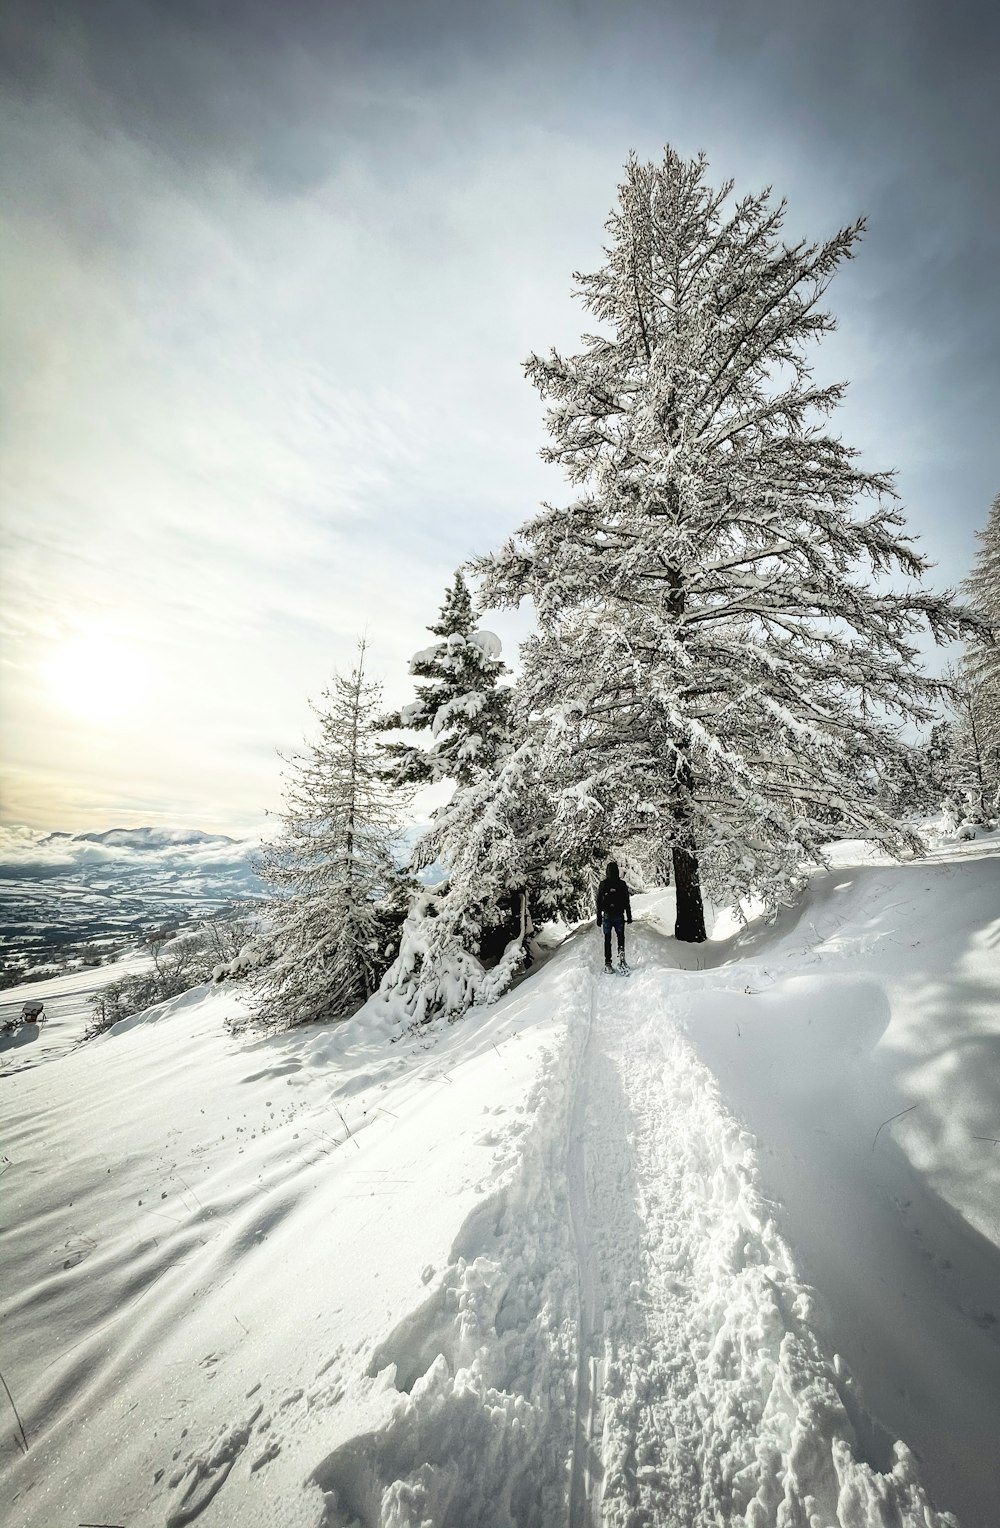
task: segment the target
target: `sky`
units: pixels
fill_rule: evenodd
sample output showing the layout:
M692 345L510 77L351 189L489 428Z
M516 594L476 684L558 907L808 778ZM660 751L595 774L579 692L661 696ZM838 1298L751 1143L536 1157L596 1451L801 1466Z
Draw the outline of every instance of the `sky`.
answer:
M970 0L842 0L835 6L796 0L556 0L535 4L355 0L7 0L0 22L0 721L3 739L0 821L62 831L145 824L253 833L281 804L281 759L309 731L308 701L350 664L361 632L390 704L412 698L407 668L458 564L503 542L540 503L568 492L556 470L541 463L543 408L521 368L531 350L574 346L585 326L571 272L595 268L627 152L658 159L665 144L708 154L713 177L788 197L787 234L821 239L864 212L870 230L827 294L840 327L817 355L818 371L852 383L837 426L873 469L894 468L910 527L933 564L932 585L953 587L968 571L1000 477L1000 111L1000 7ZM484 616L514 657L526 613Z

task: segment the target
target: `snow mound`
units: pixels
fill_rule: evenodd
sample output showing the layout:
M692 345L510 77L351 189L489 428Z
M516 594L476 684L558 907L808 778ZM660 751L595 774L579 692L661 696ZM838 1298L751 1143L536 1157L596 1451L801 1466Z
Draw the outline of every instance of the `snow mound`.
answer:
M500 638L490 630L480 629L471 633L468 638L469 644L478 647L484 658L495 661L500 659L502 655L502 643Z

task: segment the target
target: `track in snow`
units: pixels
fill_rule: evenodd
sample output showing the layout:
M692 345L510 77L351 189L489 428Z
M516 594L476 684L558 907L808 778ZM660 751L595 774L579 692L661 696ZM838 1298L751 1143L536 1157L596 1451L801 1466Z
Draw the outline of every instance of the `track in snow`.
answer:
M634 1122L617 1052L628 989L595 971L569 1118L567 1173L570 1220L577 1267L579 1310L572 1462L569 1497L569 1528L594 1528L616 1519L618 1502L634 1506L637 1500L636 1465L631 1438L613 1437L609 1448L608 1373L620 1353L647 1353L648 1337L642 1303L646 1279L645 1235L640 1212L641 1194L633 1151ZM608 1489L616 1502L606 1502Z
M596 992L592 992L578 1075L571 1108L567 1168L569 1210L577 1264L579 1305L577 1369L573 1426L573 1446L569 1501L569 1528L591 1528L601 1522L600 1508L603 1480L601 1407L604 1381L604 1298L600 1273L594 1253L593 1231L587 1181L587 1106L590 1094L588 1067L593 1032Z
M664 966L661 942L641 929L634 940L644 961L627 984L594 975L569 1113L567 1172L569 1215L577 1268L579 1319L568 1528L622 1528L640 1522L671 1528L707 1528L721 1520L751 1521L759 1528L774 1528L779 1521L882 1523L887 1502L904 1528L947 1523L930 1508L907 1453L867 1460L852 1423L860 1414L851 1383L831 1362L819 1336L814 1295L801 1280L759 1185L756 1143L722 1105L716 1080L695 1054L675 1017L678 973Z

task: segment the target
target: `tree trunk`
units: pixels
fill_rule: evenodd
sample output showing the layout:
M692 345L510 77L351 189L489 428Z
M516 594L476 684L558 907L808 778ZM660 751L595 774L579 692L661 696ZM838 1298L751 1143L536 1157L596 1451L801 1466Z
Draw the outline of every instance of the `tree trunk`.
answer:
M675 938L682 941L697 943L707 940L697 857L693 850L674 844L672 851L673 872L676 900Z
M691 740L686 733L680 740L680 765L678 771L679 795L675 807L672 858L676 905L675 938L686 942L699 943L707 940L695 836L693 829L692 799L694 788L694 774L686 752Z

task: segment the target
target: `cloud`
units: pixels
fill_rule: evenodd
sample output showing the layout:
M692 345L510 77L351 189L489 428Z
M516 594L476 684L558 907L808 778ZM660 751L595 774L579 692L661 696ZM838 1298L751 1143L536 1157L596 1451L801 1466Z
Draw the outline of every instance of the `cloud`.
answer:
M98 836L47 834L19 825L0 825L0 879L47 879L59 876L90 876L96 872L137 872L146 877L166 871L182 875L200 871L215 873L237 870L245 875L248 861L260 846L257 840L234 840L225 836L195 835L189 830L149 829L111 830Z
M44 835L27 827L0 824L0 878L38 878L71 872L77 867L78 859L61 845L43 843Z
M368 627L376 660L406 694L405 666L455 564L511 528L537 499L543 476L520 426L532 403L514 361L527 345L510 345L506 376L498 389L497 336L464 333L476 286L496 275L464 271L465 254L479 236L469 204L425 174L386 212L379 189L331 181L318 201L289 208L277 229L268 199L222 173L183 191L144 145L73 133L55 117L22 126L25 154L31 126L34 158L60 163L59 184L74 186L58 241L32 216L12 217L12 244L21 278L31 291L50 290L45 333L24 336L24 354L48 344L48 363L12 388L12 430L3 465L9 500L25 510L8 532L5 605L7 711L17 716L11 766L51 768L52 710L39 674L46 653L109 616L129 637L149 677L141 729L120 729L115 746L97 750L77 730L70 747L77 774L89 766L95 804L139 776L167 791L164 767L170 760L196 791L223 795L248 820L276 801L273 771L242 770L238 747L252 720L272 748L294 742L307 718L305 700L351 659L356 634ZM123 185L134 223L91 246L84 224L100 186ZM425 261L404 281L420 232L436 239L441 217L461 235L448 261ZM413 211L415 244L403 250L373 224L402 217ZM486 184L470 188L471 205L491 198ZM339 272L335 289L325 287L325 269Z
M992 419L1000 329L993 286L998 128L985 105L985 57L952 19L947 28L921 3L822 11L778 2L747 8L650 4L485 7L122 0L76 6L35 1L7 7L15 68L0 115L6 277L0 367L0 495L5 505L2 694L11 786L5 809L34 823L175 820L247 825L281 799L276 755L308 727L306 700L352 659L354 636L366 626L392 705L411 698L405 667L456 563L501 541L545 499L566 494L558 473L538 462L543 412L520 372L528 350L575 345L582 324L569 273L599 261L602 227L628 146L654 156L665 139L709 151L714 171L750 188L772 179L790 198L789 232L823 235L867 207L873 224L859 257L830 290L843 327L819 365L855 379L840 427L875 466L900 465L900 489L943 580L963 575L993 492ZM55 708L41 670L57 645L109 618L141 657L148 683L122 724L72 722Z

